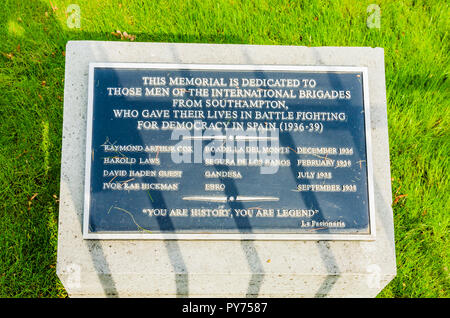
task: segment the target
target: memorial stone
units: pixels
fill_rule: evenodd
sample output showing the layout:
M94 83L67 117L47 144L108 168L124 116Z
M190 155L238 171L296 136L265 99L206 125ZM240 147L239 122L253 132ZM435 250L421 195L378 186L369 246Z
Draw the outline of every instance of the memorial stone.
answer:
M271 46L71 41L67 44L57 272L70 296L231 297L373 297L394 277L396 271L391 199L383 50L379 48L318 48Z

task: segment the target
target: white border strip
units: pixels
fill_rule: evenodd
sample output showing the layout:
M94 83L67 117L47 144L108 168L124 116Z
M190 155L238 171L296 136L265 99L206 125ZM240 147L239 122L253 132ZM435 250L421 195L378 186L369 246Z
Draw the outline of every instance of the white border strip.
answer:
M93 111L94 82L94 70L95 66L90 63L89 66L88 93L88 99L87 120L86 147L85 154L86 158L85 167L85 179L84 196L83 231L83 238L89 238L89 235L93 235L89 231L89 223L90 201L90 190L91 168L92 145Z
M375 240L375 215L372 154L370 119L370 110L368 76L368 67L338 66L309 66L287 65L242 65L234 64L230 65L222 64L176 64L154 63L106 63L97 62L89 64L88 97L87 122L86 145L85 179L83 229L83 239L143 239L166 240ZM270 71L338 72L348 73L361 72L363 76L363 105L365 117L366 151L368 188L369 226L370 234L321 234L275 233L271 234L265 233L222 233L218 234L200 233L185 233L181 234L171 233L100 233L89 233L90 186L91 170L92 140L94 82L94 68L106 68L153 69L224 70L253 71Z

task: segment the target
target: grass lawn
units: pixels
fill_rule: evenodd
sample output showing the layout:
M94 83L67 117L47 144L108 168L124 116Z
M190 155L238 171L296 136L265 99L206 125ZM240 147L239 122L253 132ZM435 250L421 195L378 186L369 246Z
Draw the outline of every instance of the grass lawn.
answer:
M94 40L127 41L111 33L120 30L136 37L134 41L159 42L181 42L329 46L360 46L381 47L385 49L386 79L393 199L398 276L380 293L379 297L450 297L450 255L449 234L450 212L449 164L450 138L449 81L449 7L447 1L255 1L222 0L212 1L169 1L67 0L3 0L0 4L0 245L0 297L65 297L66 293L55 272L64 84L65 46L68 40ZM68 28L66 9L72 2L78 4L81 10L81 28ZM380 28L367 28L367 5L377 3L381 9Z

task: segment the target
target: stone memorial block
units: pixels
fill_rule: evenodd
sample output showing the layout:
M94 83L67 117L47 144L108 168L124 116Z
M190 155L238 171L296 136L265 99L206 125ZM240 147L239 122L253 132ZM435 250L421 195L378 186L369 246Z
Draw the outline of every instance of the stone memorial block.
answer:
M72 41L67 44L57 272L70 296L231 297L373 297L396 275L390 180L383 49L355 48L146 43Z

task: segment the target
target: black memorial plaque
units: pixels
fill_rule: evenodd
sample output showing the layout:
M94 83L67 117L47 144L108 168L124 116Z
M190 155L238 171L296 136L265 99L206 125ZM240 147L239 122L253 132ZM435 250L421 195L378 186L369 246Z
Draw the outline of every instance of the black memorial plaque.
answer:
M333 67L140 64L123 63L90 63L87 133L84 223L84 237L93 239L124 238L167 238L236 239L240 238L275 239L374 239L374 226L367 86L367 69L355 67Z

